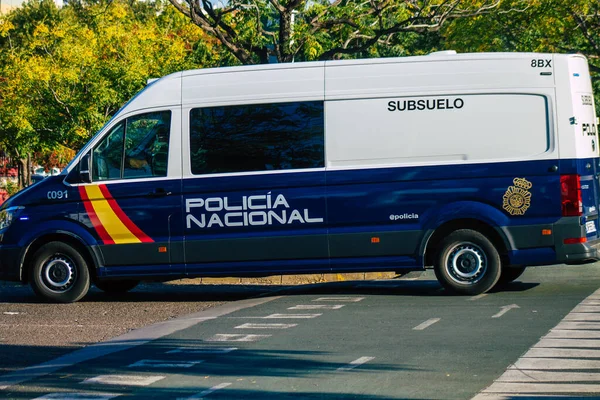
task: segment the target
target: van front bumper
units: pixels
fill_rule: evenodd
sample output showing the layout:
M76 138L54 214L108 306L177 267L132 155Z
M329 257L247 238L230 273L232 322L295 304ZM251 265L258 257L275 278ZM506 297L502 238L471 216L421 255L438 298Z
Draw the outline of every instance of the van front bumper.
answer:
M557 255L559 259L559 262L567 264L579 264L598 261L600 260L600 239L595 240L584 243L562 245L557 251Z
M17 282L21 281L21 272L20 263L21 247L12 246L0 245L0 280L5 281L13 281Z

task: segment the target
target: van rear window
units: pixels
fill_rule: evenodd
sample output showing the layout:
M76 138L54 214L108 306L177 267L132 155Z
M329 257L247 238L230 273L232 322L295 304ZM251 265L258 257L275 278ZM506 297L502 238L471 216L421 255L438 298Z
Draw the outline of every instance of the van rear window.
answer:
M213 107L192 109L190 113L190 145L192 174L206 174L295 169L318 168L324 167L324 109L322 101L284 103Z

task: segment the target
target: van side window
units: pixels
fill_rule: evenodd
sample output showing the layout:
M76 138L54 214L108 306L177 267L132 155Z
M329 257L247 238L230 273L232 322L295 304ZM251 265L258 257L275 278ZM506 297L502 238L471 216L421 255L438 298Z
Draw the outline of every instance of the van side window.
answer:
M134 116L127 119L114 128L96 147L93 152L92 180L97 181L128 178L155 177L163 177L167 175L168 152L171 111L161 111Z
M93 149L93 155L92 180L96 181L101 180L112 180L121 178L121 172L125 122L125 120L112 129L112 131Z
M322 100L311 102L301 102L214 107L192 109L190 113L190 137L191 169L193 174L205 174L273 170L280 170L324 167L324 117Z

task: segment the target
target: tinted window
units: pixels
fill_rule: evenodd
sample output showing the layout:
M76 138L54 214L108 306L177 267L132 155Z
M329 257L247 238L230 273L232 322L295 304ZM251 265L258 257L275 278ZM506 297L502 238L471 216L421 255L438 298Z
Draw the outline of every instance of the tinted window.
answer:
M129 118L118 125L94 148L93 153L92 180L97 181L127 178L152 177L167 176L168 151L171 111L151 113L143 114Z
M123 150L124 129L125 123L122 122L111 130L111 132L94 148L93 153L92 179L95 181L100 180L121 179L122 158Z
M161 112L140 115L127 119L127 125L125 147L124 178L162 176L166 176L167 172L167 166L170 120L170 112Z
M298 169L303 168L316 168L324 166L324 135L323 102L296 102L294 103L264 104L193 109L190 115L190 136L191 168L193 174L204 174L251 171Z

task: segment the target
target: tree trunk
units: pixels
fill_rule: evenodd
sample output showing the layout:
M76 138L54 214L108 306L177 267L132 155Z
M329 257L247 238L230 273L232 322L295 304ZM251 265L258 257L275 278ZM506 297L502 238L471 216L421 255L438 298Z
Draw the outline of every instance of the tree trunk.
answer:
M30 185L31 181L31 155L28 153L27 158L23 159L19 159L18 164L18 185L19 189L23 189L25 187Z
M24 181L25 183L24 175L24 171L26 168L25 163L26 165L26 160L19 158L17 166L18 172L18 182L17 180L19 190L23 189L25 186Z
M27 186L31 185L32 181L31 180L32 168L31 157L31 153L28 153L27 156L27 167L25 177L26 175L26 179L25 181Z

